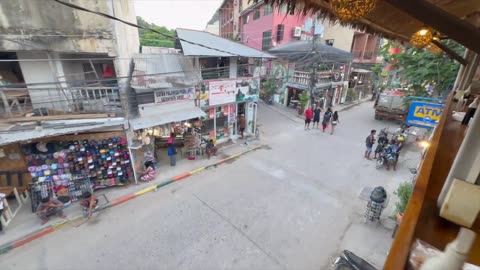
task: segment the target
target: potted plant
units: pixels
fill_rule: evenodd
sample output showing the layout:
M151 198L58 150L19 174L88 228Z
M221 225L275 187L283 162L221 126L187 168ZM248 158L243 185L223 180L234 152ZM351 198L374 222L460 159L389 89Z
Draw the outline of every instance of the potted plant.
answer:
M310 98L309 95L307 91L303 91L299 96L299 105L298 112L300 115L303 114L308 103Z
M272 79L270 79L263 82L262 86L263 100L268 104L273 104L273 95L275 94L276 90L276 85Z
M394 193L398 197L399 201L396 203L395 208L396 208L394 214L395 212L396 219L398 224L400 224L403 218L404 213L406 209L408 202L413 191L414 186L412 182L408 181L407 181L400 184L397 189Z

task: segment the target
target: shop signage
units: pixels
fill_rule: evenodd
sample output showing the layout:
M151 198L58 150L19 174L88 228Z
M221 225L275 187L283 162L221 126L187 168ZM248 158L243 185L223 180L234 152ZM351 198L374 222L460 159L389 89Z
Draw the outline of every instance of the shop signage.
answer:
M159 104L176 102L181 101L191 100L194 99L195 95L195 89L192 87L188 88L178 89L164 89L155 91L155 103Z
M210 108L209 111L209 119L214 119L215 117L215 108Z
M209 105L212 106L235 102L236 98L236 80L226 80L224 81L213 81L209 82Z
M406 120L406 124L414 126L422 127L427 128L434 128L438 123L440 119L443 112L444 106L443 104L428 103L424 102L416 101L411 103L409 112Z

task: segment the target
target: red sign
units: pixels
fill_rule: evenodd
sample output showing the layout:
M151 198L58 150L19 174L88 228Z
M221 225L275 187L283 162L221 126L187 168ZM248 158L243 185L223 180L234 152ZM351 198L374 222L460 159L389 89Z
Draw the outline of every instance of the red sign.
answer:
M209 111L209 119L214 119L215 117L215 108L210 108Z
M224 116L228 116L229 112L229 106L227 105L228 106L224 106L223 111Z

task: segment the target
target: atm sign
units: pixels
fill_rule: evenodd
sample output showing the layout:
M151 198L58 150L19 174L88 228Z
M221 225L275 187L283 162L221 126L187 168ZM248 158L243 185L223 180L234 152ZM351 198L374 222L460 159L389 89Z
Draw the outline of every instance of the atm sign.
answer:
M414 115L415 117L424 118L429 118L433 120L439 121L442 113L443 112L443 108L438 108L427 106L418 106L415 108Z
M443 112L444 106L443 104L429 103L416 101L411 104L409 113L407 117L406 123L410 125L428 128L432 128L437 125L440 119Z

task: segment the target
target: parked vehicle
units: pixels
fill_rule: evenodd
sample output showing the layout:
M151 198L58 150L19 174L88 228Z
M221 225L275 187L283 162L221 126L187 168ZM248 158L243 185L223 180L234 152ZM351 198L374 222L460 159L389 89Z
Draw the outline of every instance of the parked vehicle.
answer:
M405 97L404 93L400 91L388 91L384 92L377 96L374 107L375 109L375 120L391 119L395 120L404 121L408 113L408 109L405 105L404 101Z
M383 165L387 164L387 162L391 165L393 165L398 157L398 152L391 151L389 152L387 151L387 147L384 146L378 156L376 162L376 169L380 169Z
M333 266L335 270L377 270L377 268L376 268L366 261L362 259L356 255L352 252L347 250L344 250L334 262Z

